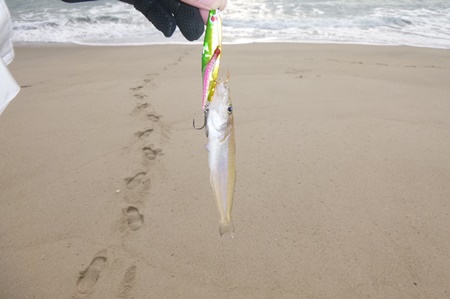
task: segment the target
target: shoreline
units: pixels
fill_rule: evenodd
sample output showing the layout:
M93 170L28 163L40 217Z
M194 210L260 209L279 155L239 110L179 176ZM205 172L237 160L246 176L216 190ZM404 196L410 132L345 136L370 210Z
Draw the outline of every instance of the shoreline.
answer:
M192 129L192 117L200 117L201 91L200 59L201 47L175 45L111 47L80 46L56 47L16 46L16 58L9 67L22 89L0 117L0 266L0 298L144 298L150 297L228 298L362 298L445 298L450 292L449 234L450 126L450 52L446 50L409 47L319 44L267 44L224 45L220 78L230 69L230 87L235 117L237 156L237 177L233 216L237 236L233 240L218 237L218 215L210 186L204 133Z
M95 47L137 47L160 46L201 46L203 43L200 38L198 41L190 42L154 42L144 43L134 42L126 43L116 42L118 43L96 42L31 42L15 41L14 45L18 47L47 47L45 46L54 47L80 46ZM315 45L348 46L362 46L385 47L407 47L423 49L450 50L450 45L448 48L444 47L433 47L416 45L398 44L380 44L359 42L346 42L324 41L253 41L231 42L223 41L224 46L254 45L275 44L282 44Z

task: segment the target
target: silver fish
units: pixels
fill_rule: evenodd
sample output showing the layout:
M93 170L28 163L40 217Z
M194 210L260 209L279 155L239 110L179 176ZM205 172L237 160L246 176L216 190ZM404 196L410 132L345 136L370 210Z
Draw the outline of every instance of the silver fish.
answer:
M236 152L234 130L233 109L229 93L229 89L225 86L226 81L222 83L218 82L216 85L214 95L209 107L206 127L208 138L208 148L209 154L208 159L210 171L210 181L215 197L220 215L220 224L219 231L221 236L229 232L233 238L234 234L234 226L231 217L236 177L235 160Z

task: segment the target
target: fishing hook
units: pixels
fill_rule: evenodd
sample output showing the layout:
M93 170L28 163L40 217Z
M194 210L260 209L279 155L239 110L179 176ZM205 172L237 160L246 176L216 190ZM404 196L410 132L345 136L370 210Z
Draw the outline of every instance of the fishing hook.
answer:
M209 111L208 107L205 107L204 114L204 122L202 126L200 127L196 127L195 122L195 118L193 118L193 125L194 129L199 130L203 129L204 127L205 129L205 133L208 138L208 131L206 126L207 122L207 118L208 118Z
M225 84L229 81L230 77L230 73L228 69L227 76L227 77L223 83L224 84ZM215 84L219 84L222 83L220 79L218 80L215 79L214 82L215 80Z

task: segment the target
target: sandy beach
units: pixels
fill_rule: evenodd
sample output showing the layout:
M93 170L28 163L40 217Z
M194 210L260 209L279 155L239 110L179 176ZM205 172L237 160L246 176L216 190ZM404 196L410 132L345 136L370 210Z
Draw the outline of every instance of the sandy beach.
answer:
M0 117L0 298L339 298L450 298L450 51L426 48L315 44L250 44L223 46L221 77L230 72L229 86L234 106L237 153L237 179L233 214L236 238L219 237L218 226L219 217L209 181L205 133L192 129L192 118L201 121L201 46L176 45L129 47L50 46L16 46L16 58L9 68L23 89Z

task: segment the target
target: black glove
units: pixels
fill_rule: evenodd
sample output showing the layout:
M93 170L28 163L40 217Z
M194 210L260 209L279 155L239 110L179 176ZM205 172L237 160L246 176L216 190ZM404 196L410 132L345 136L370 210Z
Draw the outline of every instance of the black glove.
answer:
M197 40L204 33L204 23L199 11L199 9L179 1L175 0L120 0L132 4L139 11L160 31L167 37L171 37L177 25L181 32L186 39L190 41Z
M119 0L131 4L139 11L160 31L167 37L171 37L177 26L178 26L182 34L187 40L192 41L199 39L204 31L204 24L199 9L179 1L180 0ZM63 0L61 1L72 3L77 2L92 1L94 0Z

